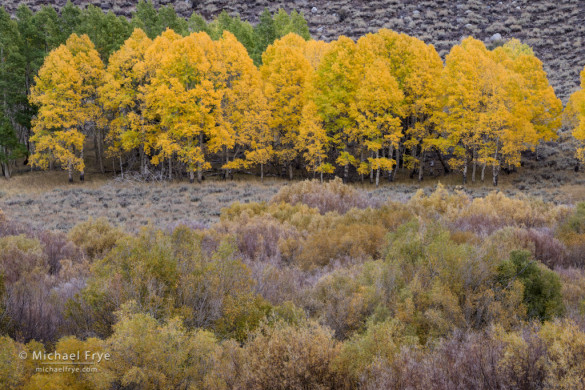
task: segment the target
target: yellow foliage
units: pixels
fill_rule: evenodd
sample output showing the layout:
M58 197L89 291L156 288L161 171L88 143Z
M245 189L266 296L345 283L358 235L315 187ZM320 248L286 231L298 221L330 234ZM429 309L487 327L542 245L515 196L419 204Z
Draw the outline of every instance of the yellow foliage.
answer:
M104 80L104 66L93 44L87 35L79 36L72 34L65 44L49 53L35 80L35 85L31 90L30 101L39 106L39 112L33 123L33 135L30 140L35 144L35 153L31 156L32 164L47 169L50 162L56 159L68 172L71 181L73 170L84 172L83 145L85 138L83 131L86 123L92 121L98 126L103 126L100 107L96 104L98 89Z

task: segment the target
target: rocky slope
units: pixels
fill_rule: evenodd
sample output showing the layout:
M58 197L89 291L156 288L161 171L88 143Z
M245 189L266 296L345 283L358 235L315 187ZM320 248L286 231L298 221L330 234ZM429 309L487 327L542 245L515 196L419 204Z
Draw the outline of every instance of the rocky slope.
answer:
M471 35L492 45L500 36L503 40L516 37L531 45L544 63L557 94L565 101L579 85L579 73L585 64L585 1L573 0L518 0L510 1L485 0L433 0L350 0L328 1L306 0L283 1L278 0L239 1L229 0L154 0L155 5L172 4L181 16L189 17L192 12L198 12L210 19L223 10L241 15L243 19L255 22L264 7L274 10L283 8L289 11L294 9L304 12L314 38L330 40L342 34L355 38L383 27L410 34L434 44L442 56L464 36ZM115 13L129 16L138 1L132 0L72 0L77 5L92 4ZM35 10L47 2L61 8L67 0L44 1L40 0L3 0L2 4L12 13L23 2Z

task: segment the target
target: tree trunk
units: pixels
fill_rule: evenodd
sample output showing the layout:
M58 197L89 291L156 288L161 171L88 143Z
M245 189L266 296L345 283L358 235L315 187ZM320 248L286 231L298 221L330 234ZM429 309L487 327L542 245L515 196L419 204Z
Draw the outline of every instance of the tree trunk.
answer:
M363 163L364 160L363 155L363 149L360 153L360 163ZM364 179L364 174L362 173L360 173L360 180L363 185Z
M168 161L169 167L168 165L169 169L169 181L173 180L172 179L172 158L170 155Z
M376 172L376 187L380 186L379 185L380 171L380 170L379 166L378 165ZM379 151L376 151L376 158L379 158Z
M444 160L439 150L437 149L435 149L438 158L442 165L444 170L444 174L448 174L450 173L450 169Z
M395 168L392 175L392 180L393 182L396 178L397 173L400 167L401 151L401 147L399 144L398 147L396 149L396 163Z
M227 146L224 145L224 159L226 164L229 163L229 157L228 153ZM229 170L226 168L224 171L224 179L227 181L229 177Z
M423 175L424 163L425 154L424 151L421 150L421 153L419 161L419 171L418 180L420 183L423 179Z
M475 183L476 179L476 163L475 148L472 154L473 165L472 166L472 182Z
M104 172L105 174L104 157L104 133L103 129L100 129L98 141L100 149L100 166L103 174Z
M144 175L146 174L145 161L145 156L144 147L142 144L140 147L140 170L142 175Z
M495 161L493 167L493 185L496 186L498 185L499 166L498 161L498 148L496 144L496 150L494 155L494 159Z
M496 186L498 185L499 167L497 164L494 164L493 169L493 185Z
M293 171L292 160L289 165L289 180L293 181Z
M10 168L8 163L2 163L2 167L5 178L8 179L10 178Z
M261 172L261 181L263 184L264 174L264 164L262 163L260 164Z
M84 182L84 170L83 168L80 172L80 181L83 182ZM82 147L81 152L81 158L83 161L84 157L84 151Z
M73 183L73 173L72 164L69 164L68 167L68 181L69 183Z
M463 173L463 183L464 185L467 184L467 176L468 166L467 155L465 158Z
M393 147L391 144L388 149L388 157L391 161L392 160L393 154ZM394 169L390 169L388 172L388 181L391 182L392 180L393 173Z
M189 181L191 184L194 183L194 174L193 170L190 170L189 173Z
M481 174L481 180L483 184L485 176L486 164L483 164Z
M94 145L96 160L96 162L101 173L105 172L103 161L103 156L101 146L102 146L101 139L101 130L97 129L95 129L94 134Z
M369 177L370 184L373 184L374 182L374 171L372 166L370 166L370 170ZM371 159L374 156L373 152L370 152Z
M200 161L198 162L197 179L198 183L201 183L202 181L202 165ZM203 135L201 132L199 135L199 146L203 152Z
M123 180L124 178L123 164L121 155L119 156L119 160L121 171L121 176Z
M344 170L343 183L348 183L349 168L349 164L347 164L344 166Z

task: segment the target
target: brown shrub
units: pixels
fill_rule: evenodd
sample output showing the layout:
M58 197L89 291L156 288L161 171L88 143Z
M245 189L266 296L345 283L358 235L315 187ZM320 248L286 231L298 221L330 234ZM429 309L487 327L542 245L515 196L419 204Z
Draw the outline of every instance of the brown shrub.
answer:
M323 390L333 388L337 377L331 369L331 363L338 352L339 347L330 330L313 322L297 326L279 322L272 326L264 326L255 333L252 340L244 347L244 354L246 358L244 383L242 388L253 389L310 389Z
M281 222L271 216L257 216L249 217L245 214L235 222L224 222L221 226L227 232L236 236L238 249L247 259L253 259L259 261L266 261L270 259L280 261L284 259L290 261L291 254L286 248L284 257L280 248L286 247L289 241L298 242L301 237L296 228L287 222Z
M255 284L254 288L256 292L273 305L278 305L289 300L298 304L305 292L305 285L307 285L307 276L300 270L296 267L282 267L278 264L274 264L270 262L262 262L254 261L249 264Z
M373 314L375 308L379 301L375 286L364 286L358 279L359 266L352 269L339 269L321 278L317 283L311 293L312 300L308 302L309 312L314 313L319 316L321 321L335 331L335 337L341 340L347 338L354 332L363 328L368 317Z
M38 238L43 247L43 251L49 266L49 274L55 274L59 272L61 268L61 261L67 259L76 262L81 261L82 255L80 248L76 246L73 242L68 239L66 234L59 232L42 231L38 234Z
M341 179L337 178L332 181L325 183L321 183L315 180L311 181L305 181L288 186L283 187L271 200L272 203L278 203L283 202L293 204L301 203L318 209L321 214L333 211L343 214L353 208L362 208L375 207L377 202L368 198L353 187L343 184Z
M304 269L310 269L317 267L325 266L335 260L349 258L354 259L364 260L368 258L379 258L387 231L383 226L360 223L352 223L354 224L340 225L333 228L319 231L311 234L302 243L302 248L296 262Z
M545 228L543 229L518 229L515 233L515 239L518 244L531 251L535 259L539 260L548 267L552 269L559 267L565 267L571 264L567 264L567 248L558 239L554 238L552 231L549 229Z
M100 218L96 220L89 218L88 221L76 225L69 233L69 239L81 248L92 259L105 255L108 251L112 249L117 241L125 236L123 232L113 226L104 218Z
M562 279L562 292L563 300L566 310L566 315L567 317L580 322L581 327L585 330L585 270L578 268L568 268L564 269L557 269L556 271Z
M42 247L39 241L35 239L28 238L23 235L11 236L0 238L0 274L4 275L4 280L7 285L15 283L29 273L37 268L46 273L49 268L46 260L43 255Z

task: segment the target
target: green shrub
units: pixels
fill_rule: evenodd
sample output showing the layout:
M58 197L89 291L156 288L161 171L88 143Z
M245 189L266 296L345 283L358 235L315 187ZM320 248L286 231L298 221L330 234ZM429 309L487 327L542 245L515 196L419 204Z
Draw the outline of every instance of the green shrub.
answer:
M518 280L524 285L524 290L523 301L527 309L527 314L529 318L536 318L542 321L549 320L564 313L564 305L562 299L560 277L555 273L533 259L529 251L514 251L510 253L510 259L502 263L498 268L498 273L497 277L499 282L504 289L508 288L514 280Z

